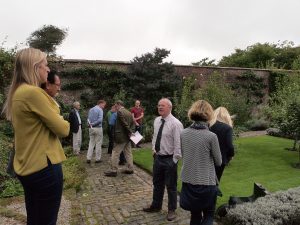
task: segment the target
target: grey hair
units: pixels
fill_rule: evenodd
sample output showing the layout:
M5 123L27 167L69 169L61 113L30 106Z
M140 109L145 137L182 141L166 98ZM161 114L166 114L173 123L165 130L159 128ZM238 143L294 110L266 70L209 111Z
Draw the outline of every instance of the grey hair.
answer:
M171 108L172 108L172 102L167 98L162 98L161 100L160 98L160 102L162 100L166 101Z
M73 104L73 107L77 106L75 105L79 105L81 104L77 101L76 100Z

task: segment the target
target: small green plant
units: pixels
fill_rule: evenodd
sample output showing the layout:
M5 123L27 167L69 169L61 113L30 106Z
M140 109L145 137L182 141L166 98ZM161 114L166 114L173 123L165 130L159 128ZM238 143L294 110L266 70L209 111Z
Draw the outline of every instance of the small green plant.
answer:
M269 126L269 121L268 121L263 118L257 119L253 118L255 119L251 119L246 122L246 126L251 130L255 131L262 130L266 130Z
M6 173L7 163L8 165L9 154L13 147L12 140L12 138L7 136L3 134L2 129L0 132L0 172L0 196L6 187L5 185L4 187L4 183L8 178L9 180L8 174ZM3 121L0 121L0 124L1 126Z
M0 193L0 198L4 198L16 196L21 195L23 194L23 190L22 186L18 180L16 179L6 179L8 180L4 180L4 181L0 186L0 190L3 190Z
M76 156L71 156L64 162L63 163L64 183L64 188L66 189L73 188L77 191L79 191L82 184L86 176L86 173L84 165L83 165L81 160ZM67 148L66 152L70 152L70 148L69 151Z
M143 122L143 137L144 137L142 141L145 142L150 142L152 141L153 131L153 124L155 117L155 115L145 115Z
M3 121L0 121L0 132L6 136L12 138L14 134L13 132L13 128L11 123L5 120L1 120Z

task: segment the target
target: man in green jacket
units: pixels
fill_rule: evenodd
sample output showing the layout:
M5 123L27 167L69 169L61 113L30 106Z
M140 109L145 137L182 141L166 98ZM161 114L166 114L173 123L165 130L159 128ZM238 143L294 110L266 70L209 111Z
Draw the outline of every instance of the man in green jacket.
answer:
M133 133L135 126L131 113L126 109L124 107L124 103L120 100L118 100L115 104L115 105L117 112L117 118L115 126L115 134L114 138L115 145L112 151L111 162L111 170L105 172L105 176L114 177L116 177L118 172L118 167L119 157L122 151L124 152L128 167L124 172L124 173L128 174L132 174L134 173L133 168L133 158L131 148L131 144L130 137Z

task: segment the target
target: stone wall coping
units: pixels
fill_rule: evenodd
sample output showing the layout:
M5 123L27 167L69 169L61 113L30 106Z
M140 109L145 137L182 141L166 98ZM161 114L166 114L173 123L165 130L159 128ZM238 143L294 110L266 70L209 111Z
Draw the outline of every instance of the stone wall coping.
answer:
M108 64L123 65L127 65L125 66L131 65L131 62L127 61L122 61L104 60L97 60L79 59L63 59L62 61L66 62L67 63L77 63L96 64ZM216 69L237 70L246 70L265 71L267 72L274 71L274 69L270 70L271 69L250 68L238 67L227 67L209 66L200 66L188 65L178 64L174 64L175 67L188 68L197 68ZM292 72L292 70L275 69L277 70L275 71L288 71Z

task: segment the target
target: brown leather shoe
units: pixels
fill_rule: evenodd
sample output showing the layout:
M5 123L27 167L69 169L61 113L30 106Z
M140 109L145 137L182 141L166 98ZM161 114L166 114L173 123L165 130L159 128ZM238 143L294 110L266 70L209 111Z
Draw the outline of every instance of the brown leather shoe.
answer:
M176 214L174 210L169 210L167 215L167 219L168 221L172 221L176 219Z
M151 206L147 206L149 207L144 207L143 210L145 212L154 213L152 212L157 212L161 211L161 208L155 208Z
M105 172L104 171L104 175L108 177L116 177L117 176L117 172L109 171Z

